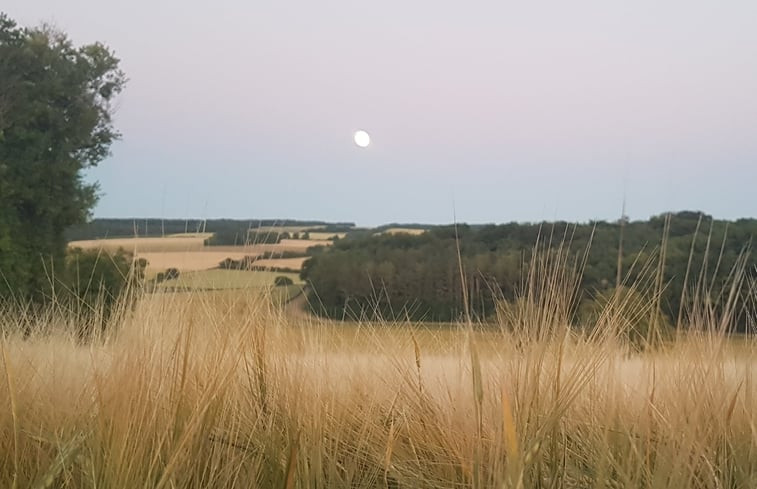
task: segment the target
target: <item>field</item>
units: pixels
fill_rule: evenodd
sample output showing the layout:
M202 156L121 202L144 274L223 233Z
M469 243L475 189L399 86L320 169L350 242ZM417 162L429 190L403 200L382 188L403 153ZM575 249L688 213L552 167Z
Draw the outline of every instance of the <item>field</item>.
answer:
M171 307L177 302L195 301L196 304L203 303L220 313L224 305L232 306L243 302L247 303L265 301L276 308L291 308L295 301L300 302L303 298L303 287L301 283L287 286L273 286L273 277L270 281L260 278L246 283L242 282L243 287L231 287L232 282L223 281L220 288L174 289L170 287L161 287L149 295L143 298L142 304L159 305ZM196 285L203 286L203 282L198 280Z
M240 260L247 256L259 256L264 253L273 253L274 257L256 262L256 266L272 269L300 270L307 257L293 258L275 258L276 254L291 253L305 253L308 248L315 246L327 246L332 243L323 239L298 240L285 239L276 244L261 244L242 246L204 246L204 240L210 237L211 233L178 234L162 237L140 238L124 238L76 241L69 243L70 248L97 249L112 252L122 249L134 253L136 257L146 259L148 263L146 274L148 278L153 278L160 272L170 268L175 268L183 272L207 270L218 267L224 259Z
M383 234L392 234L390 235L399 234L420 235L426 232L426 229L406 228L396 227L394 228L389 228L383 231Z
M295 273L266 271L247 271L215 269L181 273L178 278L162 282L157 286L157 290L189 290L193 291L260 288L273 286L275 278L282 276L289 278L295 284L302 284L299 274Z
M304 262L310 258L308 257L299 257L297 258L285 258L263 259L256 260L253 265L257 268L274 269L301 270Z
M307 230L313 230L322 229L325 227L322 225L317 225L313 226L269 226L251 227L250 230L254 232L263 233L281 234L286 233L292 234L297 233L301 233Z
M238 258L273 249L229 247L180 251L150 240L142 244L161 248L138 252L160 267L181 264L180 277L159 283L122 312L103 334L97 314L75 319L57 309L33 318L20 311L0 315L0 487L313 488L706 488L754 489L757 485L757 342L753 336L727 336L721 327L730 319L703 305L676 334L649 334L641 344L629 329L630 317L649 313L644 302L631 307L617 294L589 324L574 325L570 318L570 280L559 270L536 269L516 307L503 307L487 322L432 323L326 320L309 314L298 273L209 269L223 258ZM303 258L259 260L262 267L301 268ZM275 278L290 277L293 285L273 287ZM743 304L753 304L757 290L752 285Z
M71 248L94 249L101 249L109 251L117 251L120 247L129 252L152 252L175 251L183 251L198 250L203 248L205 239L210 237L211 233L194 233L190 234L180 234L163 237L117 238L77 241L70 242L68 246Z
M348 233L342 232L336 232L332 233L328 232L309 232L308 235L311 240L330 240L334 237L337 237L339 239L343 239Z
M610 309L590 336L566 327L550 300L533 302L524 316L500 317L495 325L451 324L333 322L315 318L260 293L225 291L151 294L143 298L114 333L86 345L76 338L74 324L53 313L35 321L20 315L1 315L0 414L0 487L304 488L401 487L467 488L498 487L757 488L757 346L752 338L733 340L717 332L715 320L704 317L694 325L700 331L648 351L635 351L624 341L623 319ZM28 319L32 333L23 336L18 326Z
M225 251L221 252L202 249L194 251L141 252L137 253L137 257L144 258L148 261L148 274L155 273L171 268L176 268L181 271L190 271L205 270L217 267L221 262L227 258L235 260L240 260L247 256L257 256L258 252L234 251Z
M284 251L303 252L307 250L308 248L318 246L326 246L330 245L330 241L312 239L308 240L304 240L282 239L278 244L276 250Z

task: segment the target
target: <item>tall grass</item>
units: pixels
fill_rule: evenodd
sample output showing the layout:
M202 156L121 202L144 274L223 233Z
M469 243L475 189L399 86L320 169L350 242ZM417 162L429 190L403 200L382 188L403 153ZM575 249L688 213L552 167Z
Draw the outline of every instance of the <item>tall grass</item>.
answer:
M627 340L627 296L616 296L589 328L570 327L576 282L574 273L551 274L562 258L553 256L535 264L517 308L502 308L494 328L466 322L443 330L410 323L341 323L289 314L258 295L193 293L159 294L143 297L134 312L119 315L120 327L93 342L81 342L81 327L66 314L32 315L9 309L0 314L2 361L0 365L0 487L169 488L509 487L757 488L757 347L750 337L731 338L725 334L727 319L705 307L690 313L691 332L639 352ZM745 304L755 304L755 284L747 284ZM630 307L642 315L657 305L654 301Z

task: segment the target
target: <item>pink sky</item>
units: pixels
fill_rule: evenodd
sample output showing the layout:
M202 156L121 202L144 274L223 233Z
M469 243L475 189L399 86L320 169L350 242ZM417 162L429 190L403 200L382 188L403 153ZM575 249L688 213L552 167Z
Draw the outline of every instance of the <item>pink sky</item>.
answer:
M351 220L368 225L391 221L450 222L455 206L458 219L474 222L549 219L612 219L618 216L625 188L631 216L641 218L668 210L700 209L720 217L757 216L757 200L752 197L757 168L757 1L527 2L384 1L380 2L194 2L5 0L2 10L24 25L54 22L80 44L98 40L114 48L131 81L119 102L117 125L125 136L91 177L100 181L104 195L96 211L97 216L234 217L277 217ZM365 151L353 146L352 131L361 128L371 132L374 144Z

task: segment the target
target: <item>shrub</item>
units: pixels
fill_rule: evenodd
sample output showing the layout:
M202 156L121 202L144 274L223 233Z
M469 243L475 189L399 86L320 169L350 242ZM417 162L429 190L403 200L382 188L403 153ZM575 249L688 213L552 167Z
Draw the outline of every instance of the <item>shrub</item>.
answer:
M99 250L84 250L77 248L67 252L64 274L58 281L59 286L55 296L61 303L67 305L68 310L79 318L79 336L83 339L96 332L95 328L99 326L100 332L104 332L113 317L129 310L135 301L137 292L144 278L144 273L147 263L144 259L134 260L132 255L121 249L114 253L106 253Z
M274 281L275 286L286 286L293 285L294 283L292 279L288 277L284 276L277 276Z

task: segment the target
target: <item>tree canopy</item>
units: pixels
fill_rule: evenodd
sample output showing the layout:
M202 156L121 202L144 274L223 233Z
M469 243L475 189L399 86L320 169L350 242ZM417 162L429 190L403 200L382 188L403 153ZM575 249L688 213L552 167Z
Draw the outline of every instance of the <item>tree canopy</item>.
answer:
M755 275L757 262L753 256L741 254L757 235L757 220L721 221L697 212L681 212L676 214L655 216L646 221L594 222L575 225L567 222L435 227L420 235L350 235L307 261L302 276L311 284L311 302L316 312L334 317L349 315L441 320L455 320L465 312L463 289L467 293L469 313L480 318L491 316L500 300L514 301L523 287L533 261L537 241L541 253L561 250L572 257L565 265L580 268L579 301L601 300L616 287L652 281L651 287L662 291L658 309L674 324L683 312L691 310L694 290L711 295L714 302L728 296L729 273L740 263L747 274ZM617 281L621 224L623 228L623 244L620 263L621 283ZM465 284L461 281L460 264L464 270ZM651 291L648 300L658 300Z
M17 299L41 299L49 286L55 263L61 263L66 250L65 229L86 221L98 197L98 184L85 182L83 171L95 166L108 156L111 144L120 137L113 125L113 100L123 89L126 79L113 52L99 43L76 47L65 34L50 27L22 28L4 14L0 14L0 274L0 296L12 296Z

